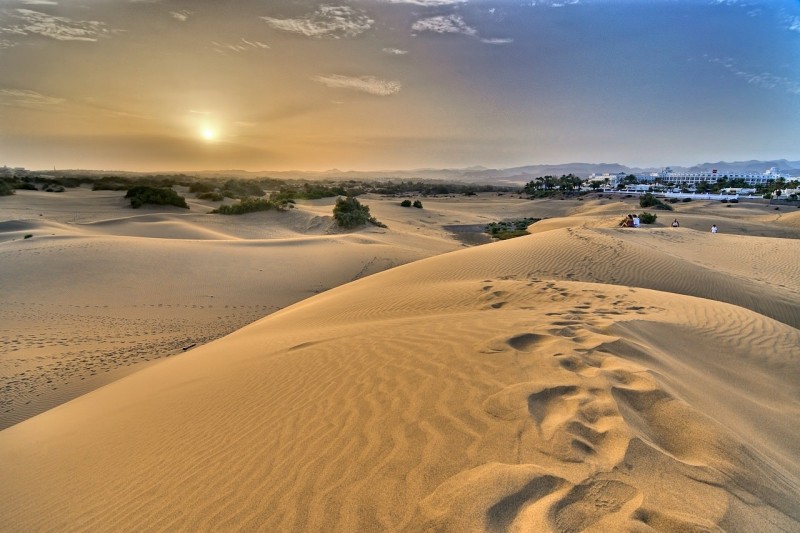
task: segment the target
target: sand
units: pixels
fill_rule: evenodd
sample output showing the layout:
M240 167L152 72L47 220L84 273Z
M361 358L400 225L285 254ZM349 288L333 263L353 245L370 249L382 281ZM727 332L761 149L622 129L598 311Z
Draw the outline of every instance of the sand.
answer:
M368 198L372 212L390 226L335 234L328 225L329 201L302 205L285 220L272 213L229 222L178 213L150 213L138 220L111 204L110 215L75 223L58 216L1 221L3 276L13 273L9 305L3 305L3 340L19 337L24 349L3 354L4 361L64 360L51 353L84 350L71 366L76 373L105 353L106 336L92 340L89 316L111 331L127 332L158 352L178 331L184 343L215 327L216 316L227 316L234 333L173 354L94 390L0 431L0 530L106 530L421 531L797 531L800 527L800 227L796 213L757 205L682 204L651 227L634 230L615 227L621 215L634 209L629 200L535 201L483 195L424 200L425 210L402 209L394 199ZM511 216L550 217L532 226L529 237L465 248L440 226L477 223ZM254 314L265 314L280 309L243 328L234 323ZM64 346L38 346L44 337L63 341ZM678 216L682 228L667 227Z

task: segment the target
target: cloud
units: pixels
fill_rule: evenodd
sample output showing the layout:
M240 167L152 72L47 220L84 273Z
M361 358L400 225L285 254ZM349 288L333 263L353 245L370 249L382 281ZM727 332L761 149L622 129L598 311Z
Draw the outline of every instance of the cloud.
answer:
M450 33L457 34L462 34L476 37L478 33L476 29L466 24L461 16L453 14L427 18L416 21L412 26L412 31L419 32L430 32L444 34Z
M407 52L409 51L395 48L384 48L383 47L382 52L391 55L404 55L409 53Z
M513 39L507 38L481 38L480 41L486 44L499 45L503 45L513 43Z
M22 0L22 3L28 5L58 5L58 1L52 0Z
M794 17L790 17L787 21L787 28L788 30L800 33L800 17L796 16Z
M340 75L316 75L311 79L332 88L350 89L380 96L388 96L393 95L399 92L401 88L401 83L394 81L381 80L371 76L352 77Z
M63 103L65 99L47 96L32 90L8 89L0 89L0 104L5 105L51 105Z
M389 3L396 4L409 4L426 7L435 7L465 3L468 0L383 0Z
M305 17L299 18L281 19L269 17L261 17L268 25L277 30L300 34L308 37L319 38L328 37L332 38L349 37L354 37L370 29L375 21L367 16L363 11L359 11L347 6L340 6L320 5L316 11Z
M533 0L527 5L534 6L540 5L541 6L558 8L563 7L567 5L576 5L580 4L580 0Z
M220 52L232 51L237 53L257 49L268 49L271 47L265 43L255 40L249 40L242 37L237 43L223 43L212 41L215 51Z
M172 17L181 22L185 22L189 19L192 14L193 13L189 11L184 10L180 11L170 11L169 13Z
M96 21L74 21L65 17L58 17L27 9L17 9L13 17L22 20L22 24L0 28L0 33L11 33L21 35L35 34L63 41L75 40L80 41L96 41L101 37L107 36L114 31L107 29L104 23Z
M499 45L510 44L514 39L496 38L481 38L477 29L468 25L460 15L451 14L426 18L416 21L412 26L412 31L417 33L428 32L443 34L461 34L475 38L486 44Z
M0 49L16 47L18 43L11 41L3 39L0 39Z
M791 94L800 95L800 82L768 72L754 73L745 71L738 67L733 59L729 58L724 59L716 58L709 58L709 61L720 65L736 76L744 80L749 84L768 89L778 89L783 90Z

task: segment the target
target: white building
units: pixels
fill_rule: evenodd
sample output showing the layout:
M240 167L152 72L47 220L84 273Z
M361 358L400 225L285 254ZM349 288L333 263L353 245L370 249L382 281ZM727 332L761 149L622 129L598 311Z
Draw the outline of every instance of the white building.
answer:
M640 176L637 176L640 180L652 183L657 181L664 184L673 183L677 186L695 186L701 182L716 183L718 179L725 177L729 180L739 179L743 179L747 185L756 186L761 185L765 185L780 178L790 181L792 176L780 172L775 166L762 173L732 171L734 172L719 172L715 169L711 171L691 172L674 172L669 166L658 172Z
M12 168L4 165L3 167L0 167L0 177L22 177L28 175L28 171L23 167L16 167Z
M618 184L622 182L627 174L620 172L621 173L612 174L608 173L598 174L595 173L591 174L587 180L587 182L596 182L600 183L602 188L616 188Z

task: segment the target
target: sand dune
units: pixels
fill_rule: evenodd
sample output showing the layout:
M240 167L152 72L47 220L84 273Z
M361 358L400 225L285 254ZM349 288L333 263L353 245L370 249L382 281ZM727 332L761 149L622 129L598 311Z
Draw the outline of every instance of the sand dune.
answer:
M3 304L0 309L0 430L163 358L219 338L274 311L335 286L402 264L462 246L440 226L458 221L474 222L494 212L497 220L507 206L493 198L441 199L422 210L401 208L397 199L368 199L376 214L390 225L389 229L375 227L355 232L340 232L331 218L332 199L305 203L284 213L266 212L233 217L206 214L211 207L190 198L191 209L145 207L136 211L128 207L122 192L90 191L82 187L57 194L25 190L0 201L0 282ZM474 206L484 214L471 215Z
M798 258L796 247L775 250L778 262L756 274L750 296L737 259L757 261L772 243L749 237L703 246L713 236L690 231L577 228L552 230L516 240L441 255L368 277L304 300L221 339L127 377L0 433L1 477L16 480L3 486L0 507L4 529L106 529L419 530L688 530L791 531L800 527L797 423L800 418L800 333L791 323L795 307L763 290L773 281L791 282L780 263ZM720 255L727 246L738 246L738 254Z
M547 221L532 236L438 255L354 281L299 302L213 342L168 359L0 432L0 479L14 481L0 484L0 530L218 529L379 531L412 530L475 531L794 531L800 528L800 359L798 241L701 232L688 228L619 229L608 225L614 213L583 213L585 206L570 205L577 222ZM371 248L403 236L390 231L302 241L302 248L328 257L352 240ZM202 241L200 245L262 254L298 245L299 239L280 243ZM188 261L200 261L218 252L200 248ZM152 240L135 240L144 257ZM384 215L399 216L389 204L377 208ZM434 240L438 230L430 228L423 237Z

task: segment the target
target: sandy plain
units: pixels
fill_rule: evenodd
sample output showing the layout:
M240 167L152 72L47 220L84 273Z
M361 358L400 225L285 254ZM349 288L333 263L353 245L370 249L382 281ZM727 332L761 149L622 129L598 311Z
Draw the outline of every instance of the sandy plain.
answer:
M339 233L331 224L331 201L306 202L291 212L225 217L204 214L211 206L192 199L191 211L126 209L120 194L73 190L60 194L26 191L0 200L0 326L3 429L0 438L0 530L51 530L482 531L797 531L800 522L800 210L742 203L731 207L711 202L681 203L651 226L635 230L615 226L624 214L635 210L632 200L589 197L583 200L524 201L511 195L423 199L424 210L401 208L397 199L368 197L363 200L387 227ZM442 227L524 217L544 218L523 238L467 248Z

